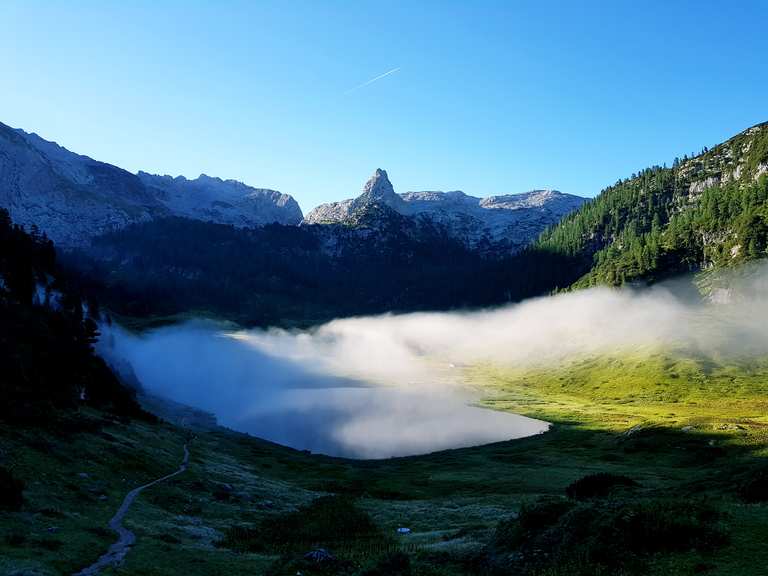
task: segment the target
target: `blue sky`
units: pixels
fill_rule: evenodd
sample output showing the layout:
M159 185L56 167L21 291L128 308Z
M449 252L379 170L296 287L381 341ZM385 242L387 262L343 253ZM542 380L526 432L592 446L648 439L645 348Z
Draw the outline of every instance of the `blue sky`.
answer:
M292 193L305 211L319 203L354 196L375 167L386 168L397 191L458 189L481 196L549 187L587 196L635 170L710 146L768 117L768 44L764 40L768 2L649 1L553 2L538 1L308 2L144 2L3 0L0 4L0 73L0 121L55 140L70 149L129 169L192 177L205 173ZM365 86L354 88L397 67L397 71Z

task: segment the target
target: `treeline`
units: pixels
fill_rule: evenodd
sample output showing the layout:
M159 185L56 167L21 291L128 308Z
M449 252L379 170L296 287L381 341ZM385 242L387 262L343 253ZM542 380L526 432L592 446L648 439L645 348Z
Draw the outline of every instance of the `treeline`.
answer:
M768 213L768 181L765 177L757 182L746 186L735 183L706 189L696 205L672 215L665 227L655 226L645 232L629 231L623 233L616 242L596 254L595 265L583 283L591 285L600 283L617 284L637 279L657 280L682 271L695 270L711 266L723 267L765 257L768 238L766 220Z
M374 215L361 226L313 226L291 227L276 225L247 229L181 218L171 218L134 225L96 239L87 253L68 255L68 263L88 284L87 288L117 313L133 316L171 315L190 311L221 315L249 325L308 325L341 316L494 305L517 298L519 294L510 292L510 259L483 258L437 230L420 227L383 215ZM365 227L375 221L376 230Z
M698 157L676 160L671 168L655 166L618 182L544 233L518 260L523 263L541 258L560 258L570 264L532 275L529 280L537 285L533 292L601 284L620 285L629 282L654 282L673 275L713 266L727 266L766 256L768 241L768 183L766 175L759 176L757 169L768 162L768 125L760 125L711 150L705 149ZM519 269L529 271L531 266L522 265Z
M583 210L570 217L559 226L547 232L531 250L532 254L549 253L567 255L576 266L563 272L554 281L554 285L563 288L575 284L581 287L601 284L618 285L633 281L653 282L681 273L713 266L730 266L766 256L768 241L768 178L764 177L753 183L732 182L707 188L693 201L686 205L678 200L688 198L686 185L682 185L672 169L653 168L645 175L607 190Z
M93 346L98 336L97 325L93 318L98 309L92 301L90 307L78 292L61 280L56 260L56 252L52 242L34 228L28 233L22 228L12 223L7 210L0 208L0 363L2 370L0 381L0 419L22 424L52 423L62 411L74 410L81 406L93 406L112 411L122 416L148 417L135 402L134 393L123 386L103 361L94 354Z

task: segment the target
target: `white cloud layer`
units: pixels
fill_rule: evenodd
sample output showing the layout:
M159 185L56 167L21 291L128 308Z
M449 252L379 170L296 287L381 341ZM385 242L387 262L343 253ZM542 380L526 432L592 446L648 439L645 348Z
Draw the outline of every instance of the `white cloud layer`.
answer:
M642 291L596 289L537 299L504 308L468 313L425 313L339 319L307 331L265 330L227 331L215 323L200 321L162 328L137 337L113 327L103 338L115 354L129 361L143 385L152 392L211 411L225 425L295 447L337 455L372 458L421 453L442 449L504 440L541 432L547 425L527 418L472 407L473 396L461 384L461 366L485 362L518 366L561 362L570 358L647 346L680 347L704 354L766 354L768 350L768 284L763 267L725 304L714 305L682 299L677 290L663 287Z

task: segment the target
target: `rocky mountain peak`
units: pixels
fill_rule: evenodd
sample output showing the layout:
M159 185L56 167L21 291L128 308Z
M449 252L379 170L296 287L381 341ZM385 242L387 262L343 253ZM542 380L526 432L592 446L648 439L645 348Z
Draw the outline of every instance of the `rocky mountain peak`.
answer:
M566 214L579 207L586 199L550 190L537 190L526 193L482 198L470 196L460 191L444 192L432 191L396 193L385 170L377 169L365 185L362 194L356 198L320 205L308 213L304 220L304 224L326 224L343 223L353 226L364 225L368 228L376 228L370 224L378 217L391 222L393 214L399 222L410 222L415 225L426 225L456 239L470 248L493 246L493 250L508 252L518 250L535 238L547 227L555 223Z
M379 168L377 168L374 173L366 183L363 189L363 196L371 200L379 201L391 199L396 196L394 189L389 179L386 171Z

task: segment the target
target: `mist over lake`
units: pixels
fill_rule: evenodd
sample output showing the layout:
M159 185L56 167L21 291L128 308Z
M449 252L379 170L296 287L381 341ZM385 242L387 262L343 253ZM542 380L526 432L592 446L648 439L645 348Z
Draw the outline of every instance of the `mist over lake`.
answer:
M138 336L116 328L106 329L102 342L111 348L111 353L128 361L142 385L152 393L212 412L224 426L285 445L323 454L356 458L380 458L428 453L438 450L484 444L527 436L545 431L548 424L516 414L498 412L471 405L478 398L460 385L458 368L444 362L437 364L429 358L416 363L417 352L411 349L399 358L393 347L370 349L364 358L352 352L342 336L333 337L321 330L313 333L273 331L229 331L214 322L196 321L152 331Z
M702 357L760 355L767 349L768 333L762 320L766 306L766 268L757 268L750 281L741 285L741 297L728 304L708 304L667 287L641 291L596 289L531 300L515 305L473 312L421 313L339 319L308 330L260 329L234 329L229 325L200 320L165 327L137 335L114 326L103 328L102 353L126 360L148 392L212 412L222 425L299 449L333 455L361 458L385 458L514 439L546 431L548 424L513 414L476 407L481 394L466 387L464 367L491 363L517 367L551 365L586 357L660 345L693 351Z

